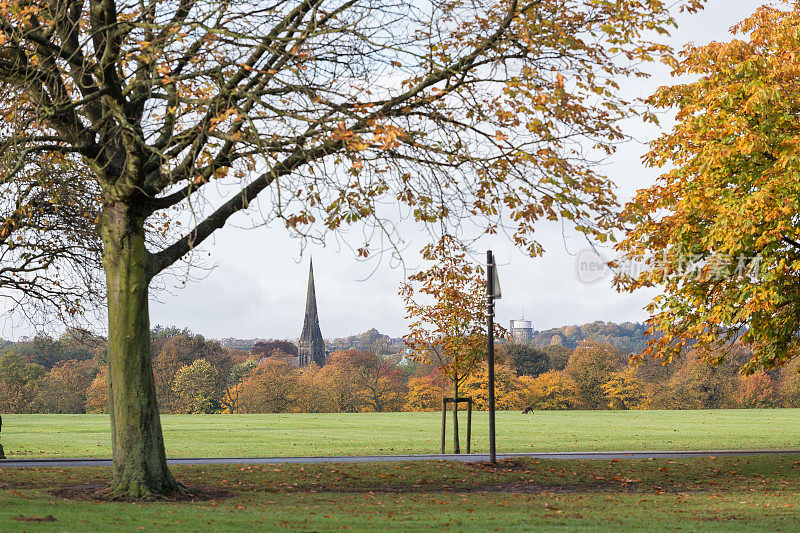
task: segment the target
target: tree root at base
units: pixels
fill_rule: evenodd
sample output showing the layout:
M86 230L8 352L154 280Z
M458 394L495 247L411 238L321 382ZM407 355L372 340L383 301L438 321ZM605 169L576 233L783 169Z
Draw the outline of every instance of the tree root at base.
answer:
M193 495L186 487L169 476L168 479L156 483L143 481L139 479L124 479L120 481L113 481L110 487L100 492L99 496L104 496L110 500L115 501L154 501L166 499L182 499Z

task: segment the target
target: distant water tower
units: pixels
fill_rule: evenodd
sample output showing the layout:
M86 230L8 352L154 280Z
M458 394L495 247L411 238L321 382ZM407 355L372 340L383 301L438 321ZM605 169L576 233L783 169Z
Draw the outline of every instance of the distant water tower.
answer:
M533 330L531 321L527 320L511 320L509 330L514 343L530 343L533 339Z

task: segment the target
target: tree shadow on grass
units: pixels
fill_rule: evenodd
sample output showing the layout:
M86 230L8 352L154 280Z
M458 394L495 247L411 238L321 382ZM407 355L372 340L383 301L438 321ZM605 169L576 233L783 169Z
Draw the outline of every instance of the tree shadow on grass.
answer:
M67 500L79 501L118 502L138 502L142 501L165 502L187 502L220 501L233 497L234 493L227 490L209 487L193 486L184 487L183 491L177 491L170 495L159 495L151 498L137 499L122 497L112 492L109 485L104 483L92 483L78 485L64 486L47 492L57 497Z

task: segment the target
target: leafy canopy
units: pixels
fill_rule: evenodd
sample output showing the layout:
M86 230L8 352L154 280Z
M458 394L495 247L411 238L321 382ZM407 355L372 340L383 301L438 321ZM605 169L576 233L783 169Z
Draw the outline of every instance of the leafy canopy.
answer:
M404 338L416 360L434 364L452 383L456 392L466 378L476 371L486 355L486 291L482 267L473 264L466 251L460 248L451 236L445 235L437 243L429 245L423 250L423 258L431 263L429 268L413 275L400 289L406 307L409 332Z
M662 108L677 108L677 124L655 142L644 160L650 165L667 169L655 185L641 191L625 210L631 230L618 248L630 256L642 259L648 268L636 277L619 277L618 282L623 290L660 285L665 291L650 305L651 325L665 333L649 350L673 358L691 339L710 349L721 339L738 340L753 348L753 356L743 369L747 372L779 366L800 353L800 218L800 86L797 82L800 71L800 4L793 1L760 8L749 18L733 29L740 38L686 49L673 74L690 76L697 81L661 88L651 101Z
M423 224L476 220L479 232L493 233L504 226L518 245L534 255L542 251L532 234L535 221L543 218L568 220L584 232L603 238L615 204L610 181L592 168L593 161L611 152L623 135L616 123L636 110L616 93L620 77L643 75L638 65L669 50L656 39L675 23L671 13L661 0L538 0L389 2L384 0L177 1L45 1L0 2L0 109L6 124L0 131L0 197L20 200L0 205L0 248L30 245L54 253L80 253L76 265L97 265L97 236L75 221L73 210L89 213L85 222L109 227L114 219L97 215L113 211L131 218L132 229L144 219L148 251L146 270L151 278L183 258L265 191L269 199L260 213L269 221L280 221L295 235L318 238L361 221L396 245L395 217L380 209L384 202L399 205L401 214ZM66 273L46 259L17 274L24 291ZM63 286L67 298L48 297L53 305L70 312L78 311L76 285ZM368 231L356 250L361 257L371 254L377 234ZM66 217L70 224L62 233L47 231ZM75 238L83 247L65 251L64 240ZM686 8L698 9L701 0L686 0Z

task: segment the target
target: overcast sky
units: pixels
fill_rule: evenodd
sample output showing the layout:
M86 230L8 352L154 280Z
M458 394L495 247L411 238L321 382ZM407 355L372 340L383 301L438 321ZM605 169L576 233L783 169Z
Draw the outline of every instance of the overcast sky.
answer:
M310 245L301 259L297 243L281 227L245 230L235 227L225 227L207 248L216 266L205 279L168 294L162 293L151 307L151 323L184 326L210 337L269 338L297 338L302 327L309 257L313 255L321 330L325 337L339 337L362 332L373 327L394 337L405 333L404 310L397 292L404 272L383 261L380 265L359 263L348 248L340 249L333 241L326 246ZM547 250L544 257L529 259L501 239L491 243L499 264L503 298L497 305L497 318L505 325L509 319L526 316L538 330L570 324L579 324L596 320L615 321L643 321L647 316L643 308L654 293L619 294L611 287L608 277L592 284L582 283L577 274L577 255L587 244L577 236L567 235L565 241L560 224L542 225L537 231ZM707 10L698 15L681 17L679 29L673 33L674 46L681 47L690 42L697 44L730 39L729 28L750 14L761 2L753 0L710 0ZM652 182L656 172L641 165L640 157L644 150L643 142L658 134L656 129L646 129L632 121L627 131L639 140L624 145L604 171L618 183L620 198L625 199ZM645 96L660 86L671 82L667 69L654 68L651 80L627 87L633 94ZM410 249L418 249L422 241L411 241Z
M203 280L159 294L151 306L151 323L186 327L207 337L270 338L294 339L299 336L303 320L309 257L313 256L321 330L326 338L356 334L373 327L392 336L399 336L405 333L403 303L397 294L404 272L384 261L380 264L357 262L349 248L340 249L334 241L325 245L309 245L301 259L298 244L280 227L243 230L241 220L224 227L205 248L214 267ZM563 234L560 225L551 224L538 227L539 237L547 251L544 257L530 259L517 252L510 243L500 240L490 243L497 258L503 295L497 306L497 318L506 326L509 319L526 317L537 330L594 321L641 321L647 318L643 308L654 293L617 294L607 278L591 284L582 283L577 274L576 260L586 243L576 236ZM707 9L698 15L680 17L680 27L673 33L673 44L679 48L690 42L700 45L713 40L728 40L730 27L750 14L761 2L753 0L710 0ZM656 172L641 165L640 158L645 149L642 143L656 135L658 130L645 128L632 121L626 128L639 141L625 144L604 171L616 181L622 201L630 198L634 191L652 184ZM645 96L661 85L671 83L667 70L653 67L653 79L626 88L635 96ZM3 338L14 338L25 333L24 329L7 325L0 333ZM418 249L424 242L411 240L410 249Z

